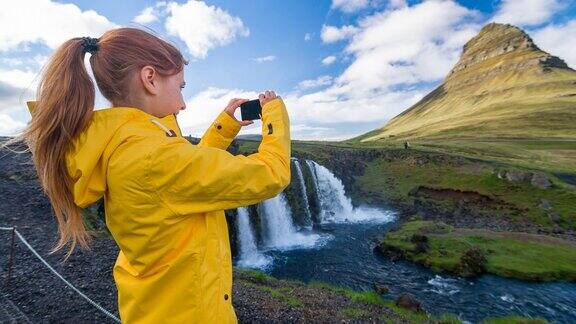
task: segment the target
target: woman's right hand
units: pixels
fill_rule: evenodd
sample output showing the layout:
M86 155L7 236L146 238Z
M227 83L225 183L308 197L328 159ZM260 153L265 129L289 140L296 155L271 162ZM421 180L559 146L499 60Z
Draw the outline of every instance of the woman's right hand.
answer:
M281 98L280 96L276 96L275 92L273 91L265 91L265 92L260 94L259 97L261 107L262 107L268 102L272 100L277 98Z

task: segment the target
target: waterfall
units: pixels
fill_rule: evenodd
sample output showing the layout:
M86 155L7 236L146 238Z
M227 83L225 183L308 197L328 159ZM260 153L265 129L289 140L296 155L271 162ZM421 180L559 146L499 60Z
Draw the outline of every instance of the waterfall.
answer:
M264 268L272 262L272 258L263 254L258 250L250 223L249 213L246 207L237 208L238 216L236 224L237 228L239 248L240 253L238 264L240 267L259 268Z
M346 196L344 186L341 180L336 177L329 169L311 160L305 160L314 178L316 185L316 189L320 202L320 219L321 223L334 222L351 222L374 221L391 221L393 216L389 211L383 211L379 209L363 206L354 209L350 198Z
M309 169L313 179L312 183L315 191L318 192L318 179L313 162L314 161L309 160L305 160L306 163Z
M294 163L298 178L300 184L300 188L302 200L304 204L304 208L306 213L306 226L310 228L312 225L312 217L308 200L308 196L304 180L303 172L302 171L298 159L294 158L291 159Z
M238 251L238 266L245 267L265 268L273 262L274 250L281 251L302 248L319 248L334 238L332 234L313 232L312 226L299 229L294 225L292 210L283 192L259 203L255 206L258 216L259 226L254 230L260 230L259 238L257 243L250 221L249 212L246 207L239 207L236 223ZM298 159L293 159L299 183L294 185L299 187L295 191L300 191L307 219L310 223L318 221L323 223L360 222L372 221L377 222L388 222L393 220L393 212L366 206L361 206L354 208L350 198L346 196L344 185L332 172L325 167L311 160L305 160L306 165L310 171L312 187L307 190L303 172ZM315 194L321 215L313 220L308 199L308 193L311 189Z
M264 244L267 249L277 249L284 250L296 247L314 247L321 236L313 233L307 234L298 232L293 225L292 220L292 214L283 192L274 197L266 200L259 204L259 213L261 217L262 232L264 237Z

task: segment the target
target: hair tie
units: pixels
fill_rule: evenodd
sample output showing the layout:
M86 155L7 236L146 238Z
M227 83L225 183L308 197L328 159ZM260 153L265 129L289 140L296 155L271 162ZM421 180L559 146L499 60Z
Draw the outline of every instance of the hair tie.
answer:
M84 51L92 54L96 52L98 49L98 44L96 43L100 40L98 38L86 37L82 37L82 43Z

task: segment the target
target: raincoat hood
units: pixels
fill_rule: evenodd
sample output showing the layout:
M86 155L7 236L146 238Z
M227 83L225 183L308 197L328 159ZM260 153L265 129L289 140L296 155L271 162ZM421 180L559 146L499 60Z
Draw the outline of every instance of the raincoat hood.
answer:
M75 202L79 207L84 208L96 202L102 198L106 189L106 171L110 154L121 144L126 140L126 136L118 136L121 129L129 123L137 121L154 120L176 131L178 135L182 136L174 114L170 114L162 118L155 117L135 107L114 107L104 109L94 110L91 120L85 130L80 133L74 140L66 157L67 166L74 184L73 193ZM33 117L34 111L37 101L27 101L27 107ZM153 127L157 129L159 127L149 123Z

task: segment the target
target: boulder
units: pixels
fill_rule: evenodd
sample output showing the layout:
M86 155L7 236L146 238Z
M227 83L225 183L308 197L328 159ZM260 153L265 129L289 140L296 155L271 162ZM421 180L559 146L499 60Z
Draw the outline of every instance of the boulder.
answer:
M512 170L510 171L506 171L505 174L505 179L512 182L518 182L528 180L530 179L532 174L528 172L525 172L516 170Z
M413 295L408 293L403 293L405 294L402 294L397 298L395 302L396 306L404 308L410 310L414 312L424 312L424 311L421 306L421 304Z
M466 277L471 277L480 275L486 272L486 265L487 261L483 250L477 247L473 247L468 250L461 256L459 265L458 266L458 272L461 276Z
M428 236L420 234L413 234L411 238L411 242L415 244L415 252L418 253L424 253L428 250L429 246L429 241Z
M532 185L540 189L545 189L549 188L553 185L552 184L545 174L540 172L537 172L532 175L530 182Z
M551 211L553 208L549 201L545 199L540 199L540 204L537 206L540 208L547 211Z
M375 291L379 294L385 294L389 292L389 288L387 285L376 282L374 282L373 285Z

